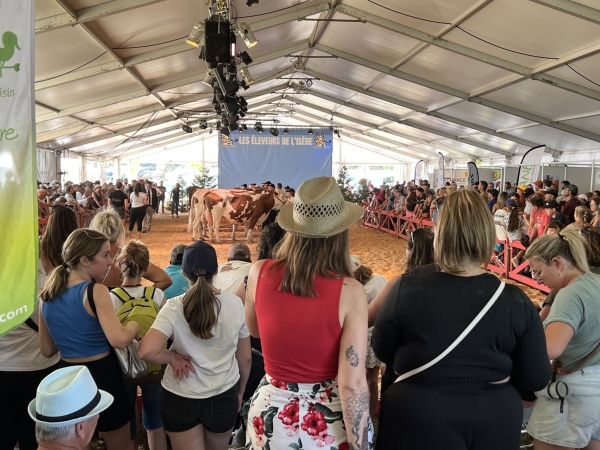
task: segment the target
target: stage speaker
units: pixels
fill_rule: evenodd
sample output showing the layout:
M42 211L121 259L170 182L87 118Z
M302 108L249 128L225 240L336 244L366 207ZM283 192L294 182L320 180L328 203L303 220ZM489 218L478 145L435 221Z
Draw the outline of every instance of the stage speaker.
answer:
M206 20L205 23L204 46L204 60L210 64L209 68L214 68L216 64L222 63L226 64L230 62L230 23L226 21L216 21Z

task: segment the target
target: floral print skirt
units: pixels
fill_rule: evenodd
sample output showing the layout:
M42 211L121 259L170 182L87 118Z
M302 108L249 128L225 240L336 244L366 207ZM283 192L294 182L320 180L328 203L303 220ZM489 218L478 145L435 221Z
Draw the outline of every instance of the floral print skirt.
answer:
M342 409L337 380L327 380L320 383L308 384L286 382L274 379L267 374L260 383L254 395L243 408L242 414L248 414L248 420L245 450L277 450L282 449L305 450L348 450L349 446L343 418ZM369 418L369 448L372 448L373 428Z

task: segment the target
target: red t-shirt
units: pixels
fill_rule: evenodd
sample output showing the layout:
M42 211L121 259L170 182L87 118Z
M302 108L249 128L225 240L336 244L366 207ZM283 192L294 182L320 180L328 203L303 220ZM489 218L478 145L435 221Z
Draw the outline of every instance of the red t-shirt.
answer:
M339 319L339 305L343 279L330 279L317 275L314 282L318 296L314 298L303 297L279 291L279 287L284 271L284 267L273 267L274 261L268 260L262 265L257 284L255 302L255 307L266 373L278 381L298 383L317 383L337 377L340 340L342 331Z
M545 229L550 222L550 218L544 209L533 211L531 212L532 223L536 225L538 230L538 236L541 236L544 232Z

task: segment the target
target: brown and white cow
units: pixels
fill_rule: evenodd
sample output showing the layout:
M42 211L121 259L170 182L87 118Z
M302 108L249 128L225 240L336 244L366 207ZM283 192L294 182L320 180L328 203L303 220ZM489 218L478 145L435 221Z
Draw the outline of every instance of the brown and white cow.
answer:
M207 219L209 227L211 241L220 243L219 228L222 217L227 222L234 225L232 237L235 241L235 225L240 224L244 224L246 239L248 243L252 243L252 232L255 226L265 220L267 216L275 204L274 193L260 194L244 193L240 191L232 191L216 190L204 196L205 209L204 213Z
M207 234L207 222L204 213L205 209L204 200L205 195L213 191L213 189L205 189L196 187L196 188L192 193L189 204L188 232L192 232L192 240L196 240L196 236L198 235L200 240L204 240L204 238Z

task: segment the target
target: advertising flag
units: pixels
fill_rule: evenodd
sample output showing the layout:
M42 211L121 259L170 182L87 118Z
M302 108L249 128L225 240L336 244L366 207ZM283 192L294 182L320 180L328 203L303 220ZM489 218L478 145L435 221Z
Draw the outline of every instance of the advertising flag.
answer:
M479 182L479 176L477 167L475 163L474 162L470 162L466 165L468 166L469 178L469 187L470 187L474 184L478 184Z
M0 35L1 39L0 54L0 187L2 194L0 198L0 282L0 337L22 323L33 313L37 294L37 273L38 247L36 181L37 177L36 160L34 106L34 0L20 0L2 2L0 18Z
M420 160L416 163L415 167L414 178L415 183L418 183L418 179L422 179L422 174L424 166L424 160Z
M527 151L522 158L517 179L518 181L517 186L532 184L538 179L542 160L546 148L545 144L540 146L534 147Z
M444 187L444 169L445 171L444 164L444 157L442 153L438 151L438 188Z

